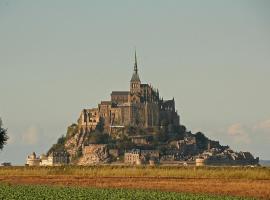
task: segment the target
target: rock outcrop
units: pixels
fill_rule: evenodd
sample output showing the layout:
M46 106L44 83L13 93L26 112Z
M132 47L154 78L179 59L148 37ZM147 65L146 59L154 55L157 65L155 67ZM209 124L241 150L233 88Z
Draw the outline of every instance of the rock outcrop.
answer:
M79 160L77 164L80 165L93 165L98 164L107 163L110 159L108 151L107 145L99 144L92 144L88 146L85 146L83 149L83 155Z

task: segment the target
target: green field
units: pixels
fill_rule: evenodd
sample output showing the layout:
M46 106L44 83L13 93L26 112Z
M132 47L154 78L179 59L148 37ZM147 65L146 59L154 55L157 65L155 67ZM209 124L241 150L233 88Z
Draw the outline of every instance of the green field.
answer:
M190 200L251 200L251 198L226 197L220 196L197 195L189 194L185 194L169 192L147 191L141 190L119 189L105 189L85 188L63 187L41 186L20 186L4 185L0 185L0 200L50 200L54 199L69 200L73 199L80 200L90 199L93 200L152 200Z

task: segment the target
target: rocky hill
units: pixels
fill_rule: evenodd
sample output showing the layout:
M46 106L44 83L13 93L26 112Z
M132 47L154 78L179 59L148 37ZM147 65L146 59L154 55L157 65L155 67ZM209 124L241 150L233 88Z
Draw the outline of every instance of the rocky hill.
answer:
M54 151L66 151L70 155L70 159L73 164L84 165L98 164L112 162L117 160L123 162L124 153L132 149L151 150L156 150L160 153L159 160L161 162L180 161L194 161L198 158L209 161L224 162L238 164L258 164L258 160L253 157L251 153L247 152L236 152L230 149L229 146L223 146L217 141L213 141L206 137L203 133L199 132L193 134L186 130L185 126L171 127L163 127L158 130L150 129L152 130L135 127L129 127L123 128L117 133L110 135L105 132L101 125L91 132L82 132L78 130L78 124L73 124L68 127L66 135L59 138L56 144L54 144L48 152L48 154ZM108 152L116 152L111 154Z

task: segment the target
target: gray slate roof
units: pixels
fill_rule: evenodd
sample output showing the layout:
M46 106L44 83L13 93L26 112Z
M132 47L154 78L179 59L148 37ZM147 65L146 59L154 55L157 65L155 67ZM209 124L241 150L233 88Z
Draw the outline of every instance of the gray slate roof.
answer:
M136 81L140 82L140 79L138 73L136 73L134 72L131 79L131 82L136 82Z

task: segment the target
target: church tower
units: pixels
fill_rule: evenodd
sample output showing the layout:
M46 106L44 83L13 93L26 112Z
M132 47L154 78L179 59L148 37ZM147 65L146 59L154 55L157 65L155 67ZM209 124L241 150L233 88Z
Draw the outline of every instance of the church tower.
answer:
M137 60L136 51L135 52L135 57L134 70L130 83L130 92L131 102L134 103L140 103L141 89L141 83L138 72Z

